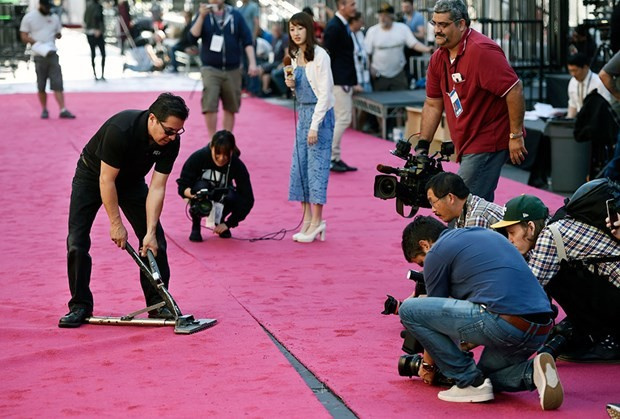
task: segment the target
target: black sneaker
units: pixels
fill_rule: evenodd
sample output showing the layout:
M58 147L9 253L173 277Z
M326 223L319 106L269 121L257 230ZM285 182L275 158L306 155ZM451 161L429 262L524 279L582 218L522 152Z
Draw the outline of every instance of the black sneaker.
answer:
M64 119L74 119L76 118L74 114L73 114L69 111L65 109L66 110L61 111L59 115L59 118Z
M192 228L191 233L189 237L189 240L193 242L202 242L203 240L201 233L201 230L199 225L198 228Z
M58 326L61 328L76 328L80 326L85 323L85 319L92 315L92 311L85 308L74 308L68 313L64 316L60 318Z
M157 319L167 319L172 320L175 318L173 314L168 308L164 306L159 308L155 310L152 310L148 312L148 318Z
M355 167L350 166L345 163L344 161L340 160L339 163L341 166L345 168L345 171L356 171L359 170Z
M48 119L49 117L49 113L47 109L43 109L41 113L41 119Z
M232 236L230 229L228 229L219 234L219 237L225 239L231 238Z
M581 348L571 351L563 351L558 357L559 360L578 363L599 363L620 364L620 344L613 336L609 335L590 346L585 348Z
M337 172L346 172L347 170L348 169L344 166L342 161L340 160L336 161L331 161L330 170L330 171Z

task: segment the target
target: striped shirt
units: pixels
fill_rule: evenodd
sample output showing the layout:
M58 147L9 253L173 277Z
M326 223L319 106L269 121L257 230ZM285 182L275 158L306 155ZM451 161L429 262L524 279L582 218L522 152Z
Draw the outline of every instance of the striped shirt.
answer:
M455 228L475 227L490 228L490 226L502 220L504 213L504 208L496 204L487 201L482 198L472 194L469 194L462 212L456 222Z
M573 219L567 218L555 222L563 239L567 257L571 260L616 256L620 256L620 244L603 231L595 227ZM533 273L538 279L542 286L546 286L560 269L560 265L555 244L552 233L548 228L544 228L538 237L535 247L529 254L529 265ZM615 286L620 288L620 261L602 263L586 265L589 270L607 278Z

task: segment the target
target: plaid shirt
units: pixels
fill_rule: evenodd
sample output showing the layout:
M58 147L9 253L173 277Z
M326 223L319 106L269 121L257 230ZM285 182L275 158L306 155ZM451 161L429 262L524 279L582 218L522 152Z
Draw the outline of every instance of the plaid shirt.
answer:
M620 244L612 239L608 234L595 227L573 219L567 218L555 222L563 239L568 259L573 260L602 257L616 256L620 255ZM548 228L544 228L537 239L535 247L529 254L529 266L542 285L546 286L555 274L559 271L560 265L555 244L552 233ZM594 273L607 277L613 285L620 288L620 261L609 262L587 265L588 269Z
M487 201L475 195L469 194L465 205L461 214L457 220L455 228L474 227L490 228L491 225L500 221L503 219L504 212L504 208L496 204Z

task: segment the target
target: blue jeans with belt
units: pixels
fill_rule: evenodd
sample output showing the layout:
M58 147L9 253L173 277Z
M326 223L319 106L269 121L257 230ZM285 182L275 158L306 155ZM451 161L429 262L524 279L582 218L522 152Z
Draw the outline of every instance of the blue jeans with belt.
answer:
M498 183L503 165L507 162L509 155L508 149L495 152L481 153L462 155L461 162L457 174L462 178L472 194L476 195L490 202L494 202L494 193Z
M547 334L536 335L539 328L545 326L532 323L531 331L523 332L495 314L488 311L481 305L462 300L447 298L425 297L427 298L410 298L404 301L399 310L401 321L423 346L433 359L436 365L446 377L455 379L457 386L463 388L472 384L481 374L491 380L495 391L504 391L513 392L534 389L532 361L528 361L529 357L540 348L545 341ZM458 345L459 341L485 346L477 365L472 357L462 351Z

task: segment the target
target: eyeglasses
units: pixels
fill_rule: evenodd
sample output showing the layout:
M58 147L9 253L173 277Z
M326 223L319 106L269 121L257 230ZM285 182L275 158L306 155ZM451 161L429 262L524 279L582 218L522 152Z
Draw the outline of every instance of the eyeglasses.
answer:
M428 201L432 208L433 207L434 207L438 201L442 200L444 198L450 194L448 193L440 197L439 197L433 201L434 200L429 199Z
M172 128L164 126L162 122L158 120L157 120L160 125L164 131L165 135L170 136L176 135L180 135L184 133L185 131L184 127L181 128L177 130L175 130Z
M436 26L443 30L445 29L453 23L456 21L441 22L437 22L433 20L432 19L429 23L434 27L436 27Z

